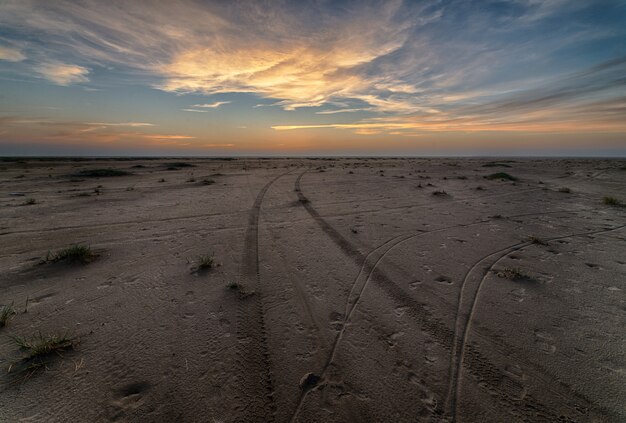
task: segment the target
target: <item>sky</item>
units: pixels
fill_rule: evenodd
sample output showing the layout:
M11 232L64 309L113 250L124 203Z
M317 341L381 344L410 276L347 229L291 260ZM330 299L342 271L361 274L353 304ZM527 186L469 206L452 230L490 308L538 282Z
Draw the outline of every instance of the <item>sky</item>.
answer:
M457 155L592 156L626 157L626 1L513 0L389 1L128 1L0 0L0 155L181 155L224 156L377 155L384 156Z

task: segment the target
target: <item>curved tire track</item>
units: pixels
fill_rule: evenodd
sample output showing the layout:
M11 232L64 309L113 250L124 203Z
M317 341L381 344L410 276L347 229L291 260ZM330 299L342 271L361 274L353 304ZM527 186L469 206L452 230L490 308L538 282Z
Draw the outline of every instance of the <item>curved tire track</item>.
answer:
M497 399L516 409L519 413L535 419L540 416L546 419L538 421L569 421L567 417L557 415L538 400L528 395L524 399L524 403L520 404L514 393L506 392L507 386L503 386L503 380L507 379L506 375L485 356L473 347L467 347L468 357L465 365L469 371L482 380L489 386L488 392ZM400 305L408 306L407 314L415 320L421 330L427 333L439 344L444 348L452 352L455 347L456 332L452 330L440 319L432 315L425 304L421 303L410 296L400 287L382 270L375 266L384 258L380 257L369 273L368 280L373 276L375 284L394 301ZM340 248L347 256L351 258L363 269L371 253L367 255L363 253L321 217L301 190L301 180L305 170L296 180L295 188L300 202L322 229ZM581 400L587 409L592 406L591 402L565 384L561 383L559 387ZM406 237L394 244L383 253L384 257L394 246L423 233L419 233L412 236L401 235L391 240ZM434 413L444 420L444 408L438 407ZM557 212L527 213L519 216L550 214L569 212ZM454 226L466 226L488 222L489 220ZM446 230L451 228L439 228L431 232ZM291 421L296 421L297 409ZM350 310L350 296L346 307ZM498 251L509 251L510 246ZM581 412L577 409L573 411L580 416ZM389 241L377 248L387 245ZM490 257L498 252L486 256ZM353 285L352 294L355 288Z
M486 277L499 262L513 252L521 250L532 244L531 241L515 244L492 253L480 259L468 270L461 286L457 311L454 338L454 345L451 356L449 385L448 390L448 397L446 401L446 410L455 422L460 422L458 400L461 395L463 362L472 363L478 358L475 348L467 345L467 341L479 296ZM474 289L470 288L469 298L465 302L463 294L473 271L477 269L482 263L491 259L494 260L489 266L483 267ZM616 227L547 238L546 241L554 241L567 238L606 233L624 228L626 225L621 225ZM462 308L468 308L467 312L463 313ZM533 407L541 409L538 403Z

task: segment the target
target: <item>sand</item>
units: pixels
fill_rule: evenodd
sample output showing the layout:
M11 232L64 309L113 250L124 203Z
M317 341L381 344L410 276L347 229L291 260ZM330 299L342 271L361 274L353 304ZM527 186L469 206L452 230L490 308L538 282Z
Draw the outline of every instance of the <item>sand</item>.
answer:
M626 208L602 204L606 195L626 201L625 160L512 159L343 159L271 159L5 160L0 162L0 304L13 304L17 313L0 332L0 421L5 422L447 422L626 422ZM38 334L69 334L75 347L47 356L43 367L25 370L24 354L10 337ZM96 256L86 264L44 261L71 244L89 245ZM123 176L67 176L83 170L105 168L132 172ZM196 269L201 255L214 256L214 268ZM518 180L485 179L495 172L506 172Z

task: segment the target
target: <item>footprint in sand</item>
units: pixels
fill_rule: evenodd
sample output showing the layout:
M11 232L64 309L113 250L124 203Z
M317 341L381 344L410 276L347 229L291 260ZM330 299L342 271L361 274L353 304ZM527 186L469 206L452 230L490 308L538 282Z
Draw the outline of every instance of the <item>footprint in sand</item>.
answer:
M552 354L556 351L557 347L553 343L555 338L548 333L536 330L534 334L535 336L535 343L539 349L543 352L547 354Z

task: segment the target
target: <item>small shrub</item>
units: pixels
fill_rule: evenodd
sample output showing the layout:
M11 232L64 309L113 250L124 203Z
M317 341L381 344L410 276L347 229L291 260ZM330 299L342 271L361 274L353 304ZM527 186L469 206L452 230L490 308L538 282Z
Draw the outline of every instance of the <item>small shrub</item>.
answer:
M499 172L488 175L484 176L485 179L494 180L498 179L499 180L503 180L516 181L519 179L507 173L503 172Z
M191 183L196 181L197 180L193 177L191 177L186 181Z
M538 237L534 236L530 236L528 239L532 244L539 245L548 245L548 242Z
M82 192L76 195L79 197L89 197L90 195L90 194L86 192Z
M609 196L605 196L603 199L603 204L613 206L619 206L617 207L623 206L622 202L618 199L615 197Z
M448 194L443 190L433 191L432 194L434 196L447 196Z
M59 251L53 255L48 254L44 262L58 262L62 261L69 262L79 262L85 264L90 262L94 260L97 256L91 249L89 246L81 245L76 244Z
M561 187L563 188L559 188L558 192L563 193L569 193L567 194L571 193L571 189L567 187Z
M205 270L213 268L217 265L216 263L213 255L202 255L198 257L197 264L197 269L205 269Z
M0 307L0 328L3 327L7 326L7 325L12 318L17 314L13 306L13 302L9 305L4 305Z
M503 270L497 273L498 277L504 278L512 280L517 280L528 279L528 276L522 272L519 268L505 267Z
M210 185L215 184L215 181L211 179L203 179L201 182L202 185Z
M238 283L236 282L232 282L228 284L227 287L230 290L236 291L240 291L242 290L242 286Z
M477 186L475 189L478 191L483 191L484 189L485 188L481 186Z
M160 183L162 183L167 181L163 178L162 178L157 181Z
M24 205L33 205L37 203L36 199L32 198L29 198L25 200Z

